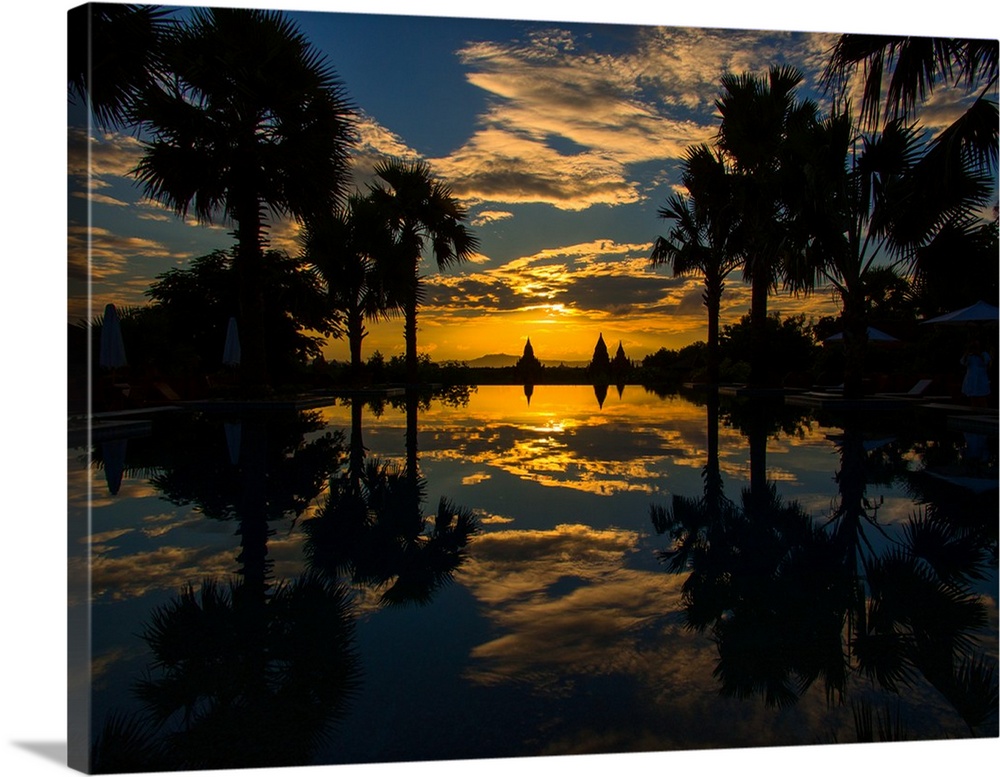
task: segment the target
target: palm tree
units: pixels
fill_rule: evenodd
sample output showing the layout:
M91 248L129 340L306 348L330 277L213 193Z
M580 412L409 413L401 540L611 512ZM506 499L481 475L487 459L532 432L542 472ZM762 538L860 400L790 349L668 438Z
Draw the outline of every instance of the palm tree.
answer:
M235 224L236 261L239 277L243 374L249 386L266 386L268 376L261 319L262 271L269 218L285 214L302 219L329 211L341 201L348 174L348 149L354 137L353 111L331 66L280 13L262 10L226 9L195 9L189 22L170 35L163 55L169 75L143 94L132 115L151 135L135 173L148 195L184 215L191 211L206 222L221 216Z
M656 239L650 258L653 265L669 265L675 276L699 272L704 280L703 302L708 311L707 383L718 385L719 318L725 278L741 264L742 257L730 249L730 238L737 223L724 160L704 144L688 148L682 172L682 181L688 192L688 197L673 194L658 212L660 218L673 220L673 226L666 237L660 236Z
M417 309L422 297L419 263L428 241L439 271L455 264L468 261L478 249L478 240L462 223L467 214L447 185L435 179L427 163L421 160L408 161L392 159L375 165L376 182L370 186L372 198L389 218L398 247L393 252L400 265L398 277L404 281L404 327L407 379L410 384L417 383Z
M811 240L799 266L791 262L786 268L788 281L799 288L811 288L818 276L833 286L841 299L846 352L844 394L849 397L861 396L868 316L874 294L876 276L887 260L890 266L920 273L921 259L935 252L935 243L944 235L951 246L976 240L979 208L987 202L991 190L989 178L975 171L969 159L959 160L959 165L946 173L940 166L943 159L925 143L918 129L893 120L879 133L857 135L851 116L843 112L812 128L808 167L810 174L801 200L800 221Z
M976 39L846 34L840 37L833 50L823 78L826 89L843 95L859 68L863 74L863 89L859 120L865 129L872 130L898 120L911 121L919 106L939 84L963 89L969 94L979 91L969 108L936 139L935 146L952 159L966 156L988 171L995 170L998 151L997 103L990 99L997 86L998 64L998 46L995 40Z
M306 259L318 269L325 281L329 299L333 307L344 314L350 351L352 380L359 385L363 368L362 345L367 333L366 322L390 317L401 305L397 289L393 289L392 269L399 264L394 255L395 243L384 214L372 197L363 197L356 194L349 198L346 206L309 222L301 238Z
M130 124L135 100L163 73L162 46L176 22L168 18L174 11L159 6L126 4L92 3L72 8L68 13L68 81L70 97L87 101L96 121L107 126Z
M738 236L734 236L733 245L738 245L743 258L744 278L752 284L751 309L752 344L750 384L759 387L766 383L764 351L768 293L777 285L782 263L801 248L791 227L796 215L794 187L803 178L795 156L802 145L802 135L817 121L818 108L813 101L796 99L795 90L803 77L796 69L786 66L771 68L766 78L747 73L741 75L727 74L721 78L722 93L716 103L722 118L716 143L731 174L733 198L740 220Z

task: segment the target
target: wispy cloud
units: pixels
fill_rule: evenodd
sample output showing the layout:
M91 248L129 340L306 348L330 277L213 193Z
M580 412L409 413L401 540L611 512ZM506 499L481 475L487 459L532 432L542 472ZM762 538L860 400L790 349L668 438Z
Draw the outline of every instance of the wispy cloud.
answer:
M487 224L507 220L513 218L514 214L509 211L489 210L483 210L476 214L470 221L471 226L476 227L481 227Z
M761 70L773 62L790 62L808 73L807 84L815 85L832 37L823 35L638 27L628 46L617 52L593 50L590 41L567 30L551 29L535 32L522 41L471 43L457 53L466 68L468 81L490 94L489 106L469 140L448 157L434 160L435 165L451 180L458 194L471 200L508 203L540 202L575 212L597 204L616 205L635 203L644 197L641 185L629 175L628 166L640 162L680 159L689 145L712 140L717 124L714 105L722 73Z

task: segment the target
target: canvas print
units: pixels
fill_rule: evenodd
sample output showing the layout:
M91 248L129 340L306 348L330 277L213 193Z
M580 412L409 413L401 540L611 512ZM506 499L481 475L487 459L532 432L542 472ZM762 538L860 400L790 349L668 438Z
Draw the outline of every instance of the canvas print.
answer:
M68 11L69 765L93 773L379 763L998 737L997 40L356 13L95 3Z

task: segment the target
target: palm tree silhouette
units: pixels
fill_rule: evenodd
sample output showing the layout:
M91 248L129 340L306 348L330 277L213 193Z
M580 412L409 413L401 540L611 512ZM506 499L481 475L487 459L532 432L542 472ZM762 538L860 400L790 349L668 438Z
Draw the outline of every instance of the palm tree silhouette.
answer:
M174 11L159 6L127 4L94 3L71 8L68 13L68 83L71 97L87 101L97 123L107 126L123 126L131 123L135 102L164 70L162 52L165 41L176 23L169 18Z
M722 118L715 143L730 173L735 212L740 214L738 231L731 236L730 251L737 251L743 258L744 278L751 282L751 321L752 343L750 384L756 387L763 386L770 378L766 375L765 340L768 294L777 285L782 265L801 248L793 227L796 212L794 189L801 183L802 174L796 163L796 149L801 149L803 134L816 120L818 109L813 101L796 99L795 91L803 76L792 67L771 67L766 79L750 73L724 75L721 80L722 92L716 103Z
M792 285L810 290L819 278L833 286L841 298L845 351L844 396L853 398L861 395L869 310L878 291L874 284L881 267L875 262L888 255L896 267L919 271L924 253L936 251L935 242L943 238L953 250L978 240L979 209L987 203L992 188L989 178L976 172L967 158L947 170L941 168L942 160L932 155L917 130L893 120L877 135L857 135L850 113L840 113L808 130L813 138L809 176L801 217L812 237L810 251L800 266L790 265L786 275Z
M390 317L402 303L398 280L394 281L393 272L401 264L394 254L397 247L384 212L372 198L355 194L349 198L345 207L312 220L307 224L301 239L306 258L318 269L325 280L332 306L345 315L351 362L352 381L357 385L361 383L363 366L362 345L367 333L366 322Z
M708 314L707 355L707 382L711 385L718 385L719 318L725 278L742 263L742 259L730 243L737 223L734 203L724 160L704 144L687 149L682 171L682 181L688 192L688 196L672 195L658 212L659 218L672 220L673 224L667 236L656 239L650 258L653 265L669 264L675 276L701 272L704 280L703 302Z
M997 84L998 50L996 41L980 39L846 34L838 38L823 77L823 83L828 92L844 93L860 68L863 75L863 91L859 113L862 126L870 131L894 122L911 120L922 102L940 85L962 89L967 93L979 92L973 104L933 141L934 148L951 159L973 161L987 173L995 169L998 151L997 106L991 95Z
M467 214L447 185L435 179L428 164L421 160L407 162L396 159L379 162L375 167L376 182L371 185L371 195L388 219L398 245L387 262L399 261L399 269L394 275L402 282L407 381L412 384L417 383L417 308L422 300L419 263L428 242L439 271L469 260L478 249L478 240L462 223Z
M269 218L286 214L301 219L328 212L340 202L348 176L347 153L354 138L353 111L331 66L316 52L293 24L274 11L236 9L194 9L189 21L172 34L164 51L164 65L171 76L145 91L133 110L134 119L147 129L151 140L144 142L145 153L134 171L146 194L184 216L190 211L207 222L219 217L235 223L243 359L241 374L250 386L266 386L268 377L261 313L263 292L261 279Z

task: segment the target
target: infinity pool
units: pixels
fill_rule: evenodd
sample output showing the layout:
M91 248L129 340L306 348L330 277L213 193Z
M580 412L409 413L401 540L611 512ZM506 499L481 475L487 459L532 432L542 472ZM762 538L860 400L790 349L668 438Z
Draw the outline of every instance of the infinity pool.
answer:
M911 414L839 417L774 403L576 387L458 389L432 396L347 400L305 411L176 413L156 417L149 433L69 450L71 615L91 607L91 716L98 771L366 762L997 736L997 438L924 422Z

